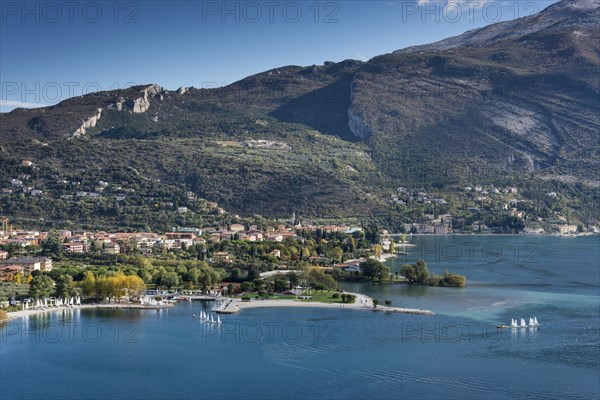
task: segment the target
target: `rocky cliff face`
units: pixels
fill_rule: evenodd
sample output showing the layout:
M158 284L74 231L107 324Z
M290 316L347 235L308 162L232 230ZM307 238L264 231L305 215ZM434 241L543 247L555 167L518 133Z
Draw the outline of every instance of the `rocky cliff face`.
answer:
M363 140L367 139L372 135L372 131L370 127L364 122L364 118L358 114L353 108L353 104L355 85L355 80L351 83L350 100L351 104L348 110L348 125L352 133L358 138Z
M83 122L79 128L75 131L71 137L72 138L76 138L80 136L85 135L88 129L95 127L101 117L103 109L99 107L96 114L85 120Z
M122 111L126 110L134 114L141 114L146 112L150 107L152 98L156 98L160 100L164 100L164 95L168 92L160 86L155 84L144 87L141 91L141 97L125 99L124 97L119 96L116 102L111 103L106 106L106 110ZM85 135L90 128L96 127L102 116L103 108L98 108L95 114L90 117L85 119L72 135L71 138L76 138ZM158 117L154 116L153 119L156 123L158 121Z
M163 88L158 85L150 85L142 91L143 96L135 99L129 100L127 105L130 109L132 113L137 114L145 113L150 107L150 99L153 98L163 99L166 92Z

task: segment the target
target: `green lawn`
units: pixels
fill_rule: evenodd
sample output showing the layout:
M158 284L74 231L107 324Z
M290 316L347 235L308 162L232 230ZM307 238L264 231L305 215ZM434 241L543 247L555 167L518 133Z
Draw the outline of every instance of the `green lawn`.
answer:
M342 304L341 297L338 298L332 298L332 294L337 293L334 291L330 291L324 290L322 291L311 289L303 291L303 295L308 296L312 296L311 300L298 299L298 301L305 302L316 302L327 303ZM248 297L252 299L256 299L261 298L274 300L278 299L285 300L296 300L296 296L292 295L274 294L266 296L261 297L255 293L245 295L242 297ZM339 294L341 295L341 293L337 292Z
M311 289L303 291L303 295L308 296L312 296L312 299L308 300L298 300L305 302L312 302L331 303L342 304L342 300L341 297L337 298L332 298L333 293L337 293L333 291L325 291L327 290L322 291Z

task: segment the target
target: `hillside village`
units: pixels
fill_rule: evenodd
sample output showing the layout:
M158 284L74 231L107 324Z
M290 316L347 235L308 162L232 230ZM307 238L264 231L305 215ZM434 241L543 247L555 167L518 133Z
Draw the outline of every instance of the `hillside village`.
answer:
M0 183L0 202L5 210L18 209L28 210L31 217L48 205L57 203L61 205L53 209L64 218L55 220L43 218L38 220L59 229L72 219L81 221L93 213L115 216L126 214L119 222L124 227L132 223L157 230L152 221L158 219L185 225L206 226L195 230L213 234L212 239L226 239L232 237L231 229L217 226L234 224L241 220L240 216L229 212L217 203L200 198L194 192L175 189L149 197L140 194L136 184L126 181L119 183L102 180L93 181L82 179L73 180L57 175L48 176L49 172L29 159L23 159L19 167L21 172ZM596 226L582 224L564 207L570 200L561 194L553 191L538 193L539 201L530 201L531 193L523 194L527 190L513 186L473 185L459 188L453 193L421 188L399 187L388 194L389 215L370 219L387 230L419 234L483 233L568 234L594 232L598 230ZM247 225L244 230L233 231L243 234L243 238L252 241L268 236L269 232L256 232ZM66 251L81 252L76 234L73 246ZM35 235L17 235L21 241L35 240ZM99 241L110 247L113 239L100 236ZM33 218L16 215L21 224ZM144 244L155 239L149 236L142 239ZM101 220L96 220L96 225L102 230ZM377 195L384 197L385 189ZM203 239L212 240L210 234Z

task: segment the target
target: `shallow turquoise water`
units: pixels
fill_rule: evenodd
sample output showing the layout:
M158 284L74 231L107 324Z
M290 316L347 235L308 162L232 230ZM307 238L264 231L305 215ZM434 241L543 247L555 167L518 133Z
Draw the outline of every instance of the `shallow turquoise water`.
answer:
M338 309L254 309L223 318L224 324L219 329L200 324L191 314L210 307L210 303L185 303L169 310L151 311L67 310L14 322L3 328L0 353L0 398L5 399L39 398L56 399L107 398L111 399L248 398L325 398L354 399L358 398L489 399L599 398L600 363L600 282L598 237L578 238L521 237L454 237L416 239L408 257L390 262L395 269L424 255L433 270L442 274L444 268L469 276L467 289L415 287L400 285L345 284L345 289L365 292L382 301L388 299L398 306L434 309L436 316L393 315ZM535 315L542 325L538 329L514 332L494 329L496 323ZM522 249L529 244L536 252L516 255L514 248ZM457 246L475 251L458 255Z

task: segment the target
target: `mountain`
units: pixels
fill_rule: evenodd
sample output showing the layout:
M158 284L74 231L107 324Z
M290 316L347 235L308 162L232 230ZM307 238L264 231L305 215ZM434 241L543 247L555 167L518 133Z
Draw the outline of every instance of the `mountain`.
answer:
M554 4L536 15L496 24L429 45L410 47L363 62L351 60L307 67L289 66L254 75L226 87L210 89L182 88L172 92L153 84L73 98L51 107L36 109L16 109L0 118L0 186L6 189L0 200L2 214L63 219L101 220L135 226L137 216L169 226L170 217L153 213L183 205L193 208L190 199L196 196L219 203L233 213L279 217L295 213L306 217L337 218L407 218L406 209L388 203L397 186L426 190L454 199L453 208L464 210L471 200L461 194L465 185L518 186L525 197L538 203L536 212L546 217L558 210L579 222L594 223L600 219L598 188L600 112L600 0L565 0ZM105 200L91 204L67 197L77 191L94 191L99 181L109 182L115 193L127 190L127 201ZM18 190L6 195L15 177L29 175L24 185L45 190L45 198L23 202ZM562 200L558 203L544 198L546 192L558 192ZM24 159L34 161L34 169L20 165Z

